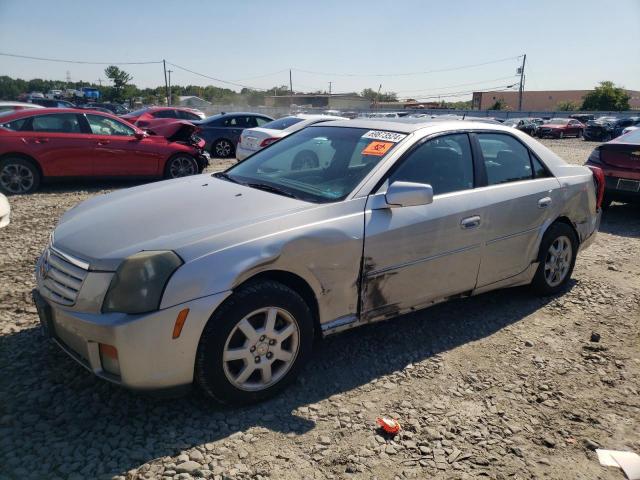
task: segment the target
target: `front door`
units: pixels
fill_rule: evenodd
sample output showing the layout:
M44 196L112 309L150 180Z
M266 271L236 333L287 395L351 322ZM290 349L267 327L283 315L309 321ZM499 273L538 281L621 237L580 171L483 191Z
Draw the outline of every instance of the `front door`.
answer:
M99 176L153 176L159 174L159 166L163 156L157 151L157 146L149 139L140 139L136 138L134 129L123 123L106 116L87 114L86 118L88 122L95 151L94 170L94 175Z
M519 140L508 134L478 133L477 137L484 160L488 185L481 189L490 202L487 206L485 228L486 236L482 262L478 277L478 287L482 287L519 274L526 270L536 257L537 242L540 237L540 229L561 201L558 180L549 173L539 161Z
M427 205L379 209L372 209L374 197L369 198L365 219L365 237L361 309L364 320L375 320L398 314L456 294L472 291L476 284L485 227L484 220L483 194L474 188L474 168L469 137L464 133L440 136L423 142L404 157L379 190L383 193L394 180L430 184L434 191L434 202Z

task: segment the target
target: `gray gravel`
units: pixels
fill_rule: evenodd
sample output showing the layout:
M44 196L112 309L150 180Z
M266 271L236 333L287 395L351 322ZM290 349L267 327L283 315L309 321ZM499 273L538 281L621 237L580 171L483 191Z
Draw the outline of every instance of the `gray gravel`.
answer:
M579 257L570 291L560 297L536 298L524 288L505 290L454 302L330 338L317 346L313 359L293 387L274 400L248 408L224 409L210 405L196 393L180 399L160 399L126 391L95 378L42 338L29 294L33 284L33 266L60 214L80 201L130 183L54 185L34 195L10 198L13 210L12 225L0 231L0 478L176 478L351 478L522 479L527 478L622 479L620 471L600 467L593 450L599 447L640 451L640 350L640 208L616 204L606 213L597 242ZM569 139L544 142L572 163L583 163L595 144ZM376 431L375 418L381 415L397 418L404 428L393 439Z

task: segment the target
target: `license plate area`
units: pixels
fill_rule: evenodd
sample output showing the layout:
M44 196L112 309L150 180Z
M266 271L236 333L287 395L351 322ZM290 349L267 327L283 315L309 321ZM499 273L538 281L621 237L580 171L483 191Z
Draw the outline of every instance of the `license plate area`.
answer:
M617 186L618 190L634 192L640 192L640 181L634 180L622 179L618 179Z

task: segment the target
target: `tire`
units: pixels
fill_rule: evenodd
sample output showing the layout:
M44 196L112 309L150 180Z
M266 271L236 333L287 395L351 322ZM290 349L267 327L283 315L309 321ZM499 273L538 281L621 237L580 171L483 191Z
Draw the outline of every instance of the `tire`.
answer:
M314 323L310 308L299 294L283 284L273 281L263 281L258 283L250 283L238 290L217 309L206 325L198 346L195 368L195 380L205 394L219 403L234 405L244 405L259 402L276 395L292 382L308 359L312 349L314 334ZM270 317L274 318L274 328L270 330L268 322ZM277 334L286 335L290 331L289 336L278 339ZM270 372L271 378L265 376L265 371ZM225 353L229 359L224 360Z
M0 160L0 192L8 194L23 194L30 193L38 189L41 181L41 175L39 170L33 161L24 158L16 157L10 157Z
M200 173L200 168L195 158L187 154L178 154L173 156L166 162L165 167L164 177L168 179L180 178L183 177L193 175Z
M541 295L553 295L565 289L573 271L577 255L578 245L578 239L573 229L565 223L557 222L551 225L545 233L541 242L538 258L539 264L537 271L532 282L532 286L537 293ZM562 246L566 247L560 251L560 255L554 255L551 249L557 251ZM570 252L565 248L570 247Z
M217 158L229 158L235 155L235 148L230 140L224 139L220 139L213 143L212 151L212 155Z

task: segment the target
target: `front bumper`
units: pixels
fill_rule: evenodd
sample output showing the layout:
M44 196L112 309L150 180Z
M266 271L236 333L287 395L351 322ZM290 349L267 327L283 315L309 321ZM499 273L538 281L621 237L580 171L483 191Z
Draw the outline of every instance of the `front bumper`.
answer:
M210 163L210 155L207 151L203 150L199 152L198 152L196 156L196 160L200 169L200 171L204 170Z
M213 312L227 296L228 292L220 293L194 300L162 310L140 315L89 313L80 312L48 300L37 289L32 292L45 333L71 357L94 374L108 381L136 390L157 390L172 389L187 386L192 383L197 349L202 331ZM119 372L107 364L100 351L100 344L116 347ZM173 340L173 331L177 316L185 308L190 309L180 336Z

